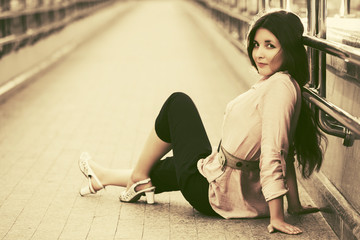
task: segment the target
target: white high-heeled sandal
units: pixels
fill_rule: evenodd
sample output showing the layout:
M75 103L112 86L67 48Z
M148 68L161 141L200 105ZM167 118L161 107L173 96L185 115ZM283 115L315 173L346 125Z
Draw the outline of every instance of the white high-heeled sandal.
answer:
M134 202L140 199L141 196L145 194L147 203L150 204L154 204L155 187L154 186L137 191L136 192L136 187L140 185L149 183L152 180L149 178L135 183L128 189L123 191L119 197L120 201L129 203Z
M83 152L80 156L78 163L79 165L80 170L88 180L88 186L81 188L79 192L81 196L84 196L90 194L96 194L96 192L102 189L104 189L104 187L96 175L95 175L88 162L91 158L90 154L86 152ZM100 189L96 190L93 188L91 180L92 180L92 177L100 187Z

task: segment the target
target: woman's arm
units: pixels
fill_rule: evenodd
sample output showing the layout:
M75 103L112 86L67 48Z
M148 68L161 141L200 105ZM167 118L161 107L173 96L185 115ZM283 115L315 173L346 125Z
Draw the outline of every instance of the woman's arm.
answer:
M301 206L299 198L297 182L296 178L296 174L293 162L289 162L287 163L286 174L286 180L288 188L288 192L286 195L288 203L288 211L292 211L301 208Z
M286 174L286 179L288 188L288 192L286 195L288 203L288 213L296 215L310 213L319 211L319 209L315 207L310 206L304 207L302 206L299 198L298 187L297 183L296 174L293 162L289 162L287 163Z
M297 227L287 223L284 220L283 199L282 195L281 197L273 199L268 202L270 213L270 223L268 227L268 231L271 233L275 231L276 230L289 234L299 234L303 232Z
M302 232L299 228L285 222L284 220L283 197L288 191L285 185L286 167L285 153L289 147L289 137L291 130L291 125L297 102L297 92L290 78L285 74L278 74L266 80L267 81L263 88L263 94L259 103L258 109L261 115L262 126L260 165L260 182L265 199L268 203L270 214L270 224L268 227L269 233L278 230L288 234L298 234Z

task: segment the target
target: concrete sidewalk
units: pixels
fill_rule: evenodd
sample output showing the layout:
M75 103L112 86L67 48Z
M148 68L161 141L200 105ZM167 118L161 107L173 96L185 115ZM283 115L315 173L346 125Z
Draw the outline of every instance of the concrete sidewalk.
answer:
M95 195L81 198L77 190L87 182L78 169L77 160L83 150L89 151L97 162L112 168L130 168L134 165L148 134L153 126L154 119L167 96L174 91L187 92L196 102L213 145L219 141L223 112L227 103L250 86L252 79L247 59L220 35L213 24L199 8L187 1L136 1L137 6L91 39L55 66L39 76L37 80L0 105L0 196L0 239L76 239L236 239L338 239L319 213L298 217L286 216L287 220L303 229L304 233L298 236L288 236L280 233L268 234L265 229L270 219L248 219L226 220L204 216L192 209L179 192L165 193L156 196L157 205L146 205L143 199L133 204L120 203L118 198L121 188L109 187ZM300 188L303 204L311 203L305 192Z

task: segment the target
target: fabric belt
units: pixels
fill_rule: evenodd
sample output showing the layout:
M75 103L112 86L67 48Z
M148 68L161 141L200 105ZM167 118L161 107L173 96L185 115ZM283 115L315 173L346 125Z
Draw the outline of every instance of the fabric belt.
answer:
M224 166L228 166L234 169L236 169L244 171L250 171L259 170L259 160L253 161L243 160L234 156L229 153L220 145L218 151L218 159L221 165Z

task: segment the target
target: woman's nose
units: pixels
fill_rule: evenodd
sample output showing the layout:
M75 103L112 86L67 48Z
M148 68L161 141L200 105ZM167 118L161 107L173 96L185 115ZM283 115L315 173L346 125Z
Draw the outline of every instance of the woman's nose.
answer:
M255 53L255 57L258 58L263 58L264 57L263 53L263 49L261 46L257 48Z

